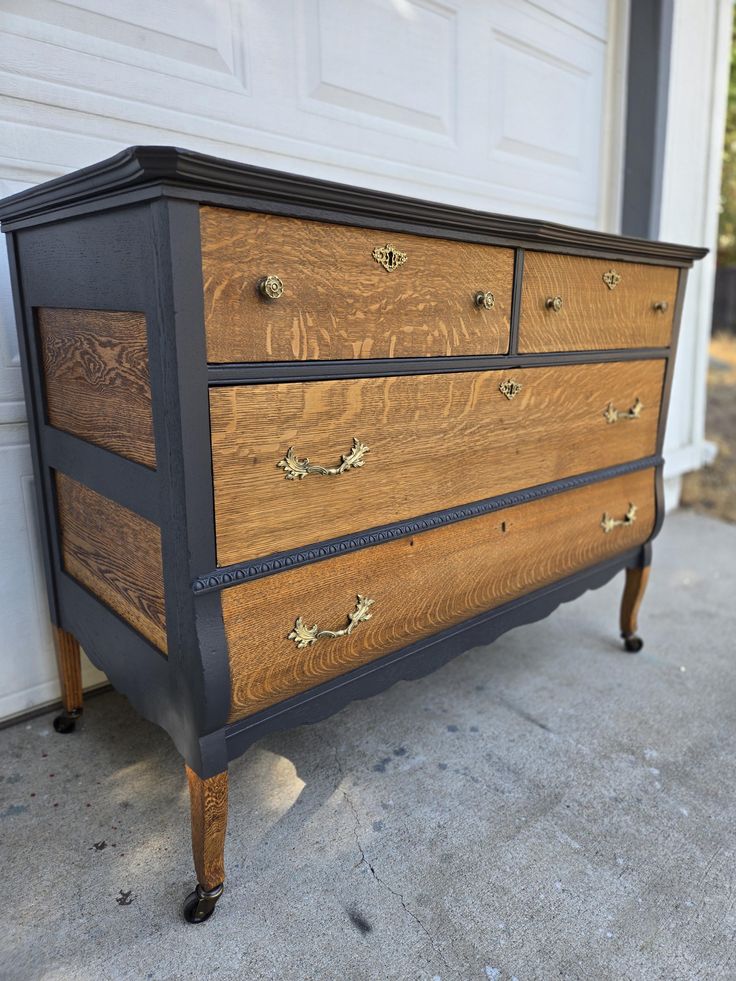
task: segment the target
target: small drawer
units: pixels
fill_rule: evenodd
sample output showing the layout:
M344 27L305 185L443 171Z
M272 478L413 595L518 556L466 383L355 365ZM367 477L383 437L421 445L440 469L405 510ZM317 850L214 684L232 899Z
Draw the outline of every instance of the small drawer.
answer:
M207 352L210 363L320 360L502 354L508 351L514 250L468 243L212 207L201 207L200 216Z
M644 457L655 452L665 362L656 360L317 382L218 387L210 391L211 425L218 564L228 565L570 476Z
M655 471L646 470L357 551L224 590L222 604L232 678L231 722L237 720L497 606L644 542L652 533L655 516Z
M678 280L678 269L644 264L587 258L540 252L526 252L524 260L519 345L520 352L532 352L664 347L670 344Z

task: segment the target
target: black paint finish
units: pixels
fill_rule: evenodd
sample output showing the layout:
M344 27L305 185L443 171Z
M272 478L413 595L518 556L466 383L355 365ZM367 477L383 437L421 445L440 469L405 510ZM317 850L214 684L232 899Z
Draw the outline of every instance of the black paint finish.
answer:
M468 241L486 241L552 250L599 253L611 258L629 258L685 266L706 254L707 250L614 235L545 222L493 214L250 166L173 147L139 146L126 149L112 158L4 199L0 204L0 219L7 231L35 221L52 221L67 215L69 211L117 204L116 194L124 195L119 203L128 204L132 190L142 199L161 196L189 196L200 202L231 203L241 208L314 217L354 224L376 224L383 228L442 235Z
M388 541L421 533L440 526L465 520L626 474L660 466L664 462L660 456L652 456L624 464L565 478L465 505L426 514L417 518L369 529L363 532L343 536L306 547L278 553L256 560L218 568L209 574L196 578L192 583L192 590L198 594L216 591L356 550L381 544Z
M543 222L510 218L269 171L165 147L137 147L94 166L0 202L0 214L8 239L52 622L76 635L92 659L145 717L167 729L189 766L202 777L213 776L265 732L322 718L349 702L430 670L469 647L488 642L512 626L544 617L559 604L603 583L625 566L651 561L649 544L392 654L233 725L228 725L230 675L219 591L223 587L453 521L647 467L656 467L657 533L663 518L662 448L667 401L672 383L673 357L669 348L519 356L517 349L519 301L525 249L539 249L681 266L673 339L675 346L684 295L685 270L704 250L583 231ZM483 501L225 569L217 569L208 406L209 386L633 360L666 358L665 390L656 456ZM504 356L417 358L208 366L206 362L198 205L205 203L515 247L515 278L509 352ZM40 306L142 311L146 317L157 470L152 471L48 426L44 420L41 374L34 325L34 309ZM169 659L62 570L52 474L55 467L161 526Z

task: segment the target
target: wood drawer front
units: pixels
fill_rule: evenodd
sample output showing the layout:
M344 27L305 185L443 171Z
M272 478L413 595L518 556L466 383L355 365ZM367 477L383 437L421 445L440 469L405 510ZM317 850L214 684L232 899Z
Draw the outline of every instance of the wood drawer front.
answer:
M232 676L231 721L249 715L364 664L645 541L653 529L655 514L655 471L647 470L557 495L295 569L223 591L222 602ZM358 623L348 636L322 637L300 650L289 636L300 616L306 625L337 631L346 626L358 594L373 600L371 619ZM620 521L633 502L638 508L635 521L604 532L601 524L604 513Z
M528 251L524 260L519 345L520 352L533 352L655 347L667 347L670 342L679 271L675 268ZM603 277L611 272L621 277L613 289L609 289ZM556 297L562 298L562 307L557 311L547 306L547 301ZM667 304L664 311L654 309L657 303Z
M215 363L501 354L508 350L514 250L460 242L204 206L200 210L202 256L208 361ZM405 263L389 272L372 257L373 249L390 244L407 256ZM283 282L283 296L270 300L259 295L258 281L273 274ZM496 301L490 310L475 305L477 291L491 291Z
M558 479L654 454L665 362L655 360L494 371L213 388L210 395L218 564L227 565ZM331 468L350 452L354 436L369 447L362 467L331 476L310 474L302 479L288 479L278 465L292 445L297 457ZM639 418L608 423L604 414L610 403L616 411L628 411L639 399L643 406ZM509 379L521 385L521 391L510 401L498 388Z

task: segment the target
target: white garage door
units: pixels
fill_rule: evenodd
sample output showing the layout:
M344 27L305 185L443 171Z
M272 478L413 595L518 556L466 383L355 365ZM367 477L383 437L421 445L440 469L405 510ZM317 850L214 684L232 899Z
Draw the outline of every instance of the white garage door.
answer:
M620 183L621 120L626 2L618 0L333 0L0 0L0 194L5 195L115 153L130 143L174 144L271 167L497 211L529 215L615 231ZM2 264L0 304L0 718L56 698L57 691L33 510L33 486L7 272ZM86 683L101 678L88 664Z

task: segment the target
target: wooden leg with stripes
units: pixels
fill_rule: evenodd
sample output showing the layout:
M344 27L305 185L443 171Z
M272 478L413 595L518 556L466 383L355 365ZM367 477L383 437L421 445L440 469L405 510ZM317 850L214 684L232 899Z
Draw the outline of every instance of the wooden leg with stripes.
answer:
M83 701L80 646L74 636L58 627L52 625L64 712L54 719L54 727L57 732L66 733L73 731L77 720L82 715Z
M184 907L185 920L192 923L202 923L214 913L216 903L222 894L225 875L224 866L224 849L228 809L228 772L224 771L210 778L202 779L186 765L185 767L190 793L193 856L198 882L196 890L187 897Z

